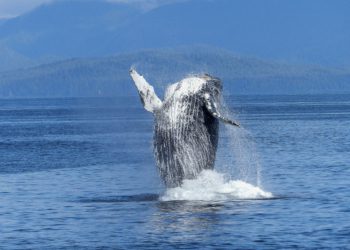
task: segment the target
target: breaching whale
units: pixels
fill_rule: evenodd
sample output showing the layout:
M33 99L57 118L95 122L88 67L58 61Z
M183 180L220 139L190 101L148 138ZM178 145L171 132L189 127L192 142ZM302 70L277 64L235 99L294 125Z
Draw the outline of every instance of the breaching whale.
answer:
M162 102L155 92L153 87L139 74L132 68L129 73L134 81L145 109L154 114L155 123L154 132L154 153L159 172L162 179L167 187L173 187L180 186L184 179L194 179L203 169L213 169L218 143L219 121L239 127L238 123L222 116L219 109L222 89L222 85L220 79L211 76L207 74L199 76L191 76L169 86L166 91L164 99Z

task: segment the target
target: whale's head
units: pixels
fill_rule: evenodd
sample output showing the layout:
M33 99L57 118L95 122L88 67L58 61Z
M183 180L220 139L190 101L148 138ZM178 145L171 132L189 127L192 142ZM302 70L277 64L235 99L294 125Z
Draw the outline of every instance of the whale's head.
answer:
M168 100L170 98L180 98L185 96L200 95L208 94L214 98L218 98L222 91L222 84L220 79L212 76L208 74L201 75L194 75L187 77L180 81L176 83L172 84L166 89L165 96L165 100Z
M207 110L212 116L216 118L222 122L239 127L239 123L236 122L228 118L224 117L221 113L220 109L221 103L221 95L223 87L220 79L207 74L206 74L202 77L205 81L205 84L204 84L202 92L203 94L205 106Z

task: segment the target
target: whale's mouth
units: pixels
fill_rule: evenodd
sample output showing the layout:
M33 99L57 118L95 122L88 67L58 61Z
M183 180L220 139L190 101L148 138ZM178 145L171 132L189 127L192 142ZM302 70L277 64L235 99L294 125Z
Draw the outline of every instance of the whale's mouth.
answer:
M274 198L272 193L265 191L258 187L240 180L229 180L225 179L224 175L212 170L204 170L196 179L190 180L184 180L183 184L179 187L167 189L165 193L160 198L161 201L190 200L188 201L218 201L241 200L264 199L270 199Z

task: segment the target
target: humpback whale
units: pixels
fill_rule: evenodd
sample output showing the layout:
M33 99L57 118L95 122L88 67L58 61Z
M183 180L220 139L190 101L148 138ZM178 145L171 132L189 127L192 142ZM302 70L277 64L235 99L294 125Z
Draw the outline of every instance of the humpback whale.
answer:
M145 109L154 114L155 125L154 128L154 154L161 178L167 187L176 187L181 185L184 179L192 179L198 176L201 171L207 169L213 169L218 143L219 121L230 125L239 126L237 122L231 120L223 116L220 111L220 101L222 89L221 79L208 75L191 76L169 86L166 90L163 102L156 94L153 87L135 70L131 69L130 74L137 88L142 103Z

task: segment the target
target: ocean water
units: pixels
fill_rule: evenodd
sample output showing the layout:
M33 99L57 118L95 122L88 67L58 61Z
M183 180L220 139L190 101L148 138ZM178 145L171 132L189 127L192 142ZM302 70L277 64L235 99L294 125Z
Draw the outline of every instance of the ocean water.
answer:
M293 249L297 248L328 249L350 249L350 95L327 95L321 96L235 96L226 97L227 108L235 111L233 115L242 125L241 129L221 126L221 131L216 170L203 172L198 179L185 181L182 187L166 190L159 179L152 155L152 115L143 110L138 97L98 99L94 98L54 99L0 100L0 249L241 249Z

